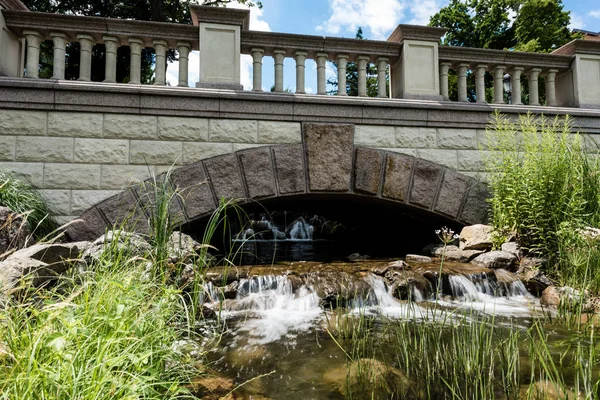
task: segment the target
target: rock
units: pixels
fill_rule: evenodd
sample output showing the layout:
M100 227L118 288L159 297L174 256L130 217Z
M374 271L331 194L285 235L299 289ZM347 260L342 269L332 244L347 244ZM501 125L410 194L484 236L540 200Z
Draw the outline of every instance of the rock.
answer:
M0 206L0 257L5 253L14 250L18 250L25 247L30 231L29 223L18 214L9 209L10 208Z
M471 263L475 265L487 268L495 269L500 268L511 270L515 269L516 264L517 260L516 256L510 253L502 251L494 251L490 252L481 254L472 260Z
M504 269L499 268L494 270L494 274L497 282L507 284L511 284L519 280L518 276L515 274L508 271Z
M193 380L192 385L192 391L194 396L203 399L213 399L217 400L231 392L235 387L234 381L229 378L218 376L204 376Z
M196 241L190 236L177 230L170 235L168 242L169 261L173 263L184 263L190 261L198 255L198 251L202 248L202 245Z
M567 390L548 380L543 380L530 384L532 385L522 385L519 390L518 400L553 400L568 399L572 400L585 398L584 396L575 392L572 390Z
M2 293L8 294L17 289L21 281L25 278L31 277L31 280L28 285L27 282L23 282L23 288L29 286L35 286L35 283L40 284L34 280L38 273L43 275L47 275L46 270L49 265L41 261L29 258L15 258L17 259L7 260L0 262L0 297Z
M548 260L543 258L525 257L520 260L517 273L524 273L530 270L534 269L538 269L546 265Z
M488 225L478 224L476 225L466 226L461 230L459 246L461 250L488 250L492 248L492 241L491 237L492 231L492 227Z
M410 261L418 263L429 263L433 262L432 258L427 256L412 254L408 254L404 257L406 261Z
M98 259L102 254L106 248L112 245L114 252L123 252L130 256L135 256L142 257L147 255L152 250L152 246L145 240L144 236L137 233L133 233L117 230L109 231L94 241L92 246L84 252L83 257L85 259Z
M516 257L520 257L522 253L521 250L520 246L515 242L507 242L502 244L501 249L501 250L512 254L516 256Z
M401 260L398 260L396 261L391 262L386 266L393 269L403 269L410 268L410 267L405 261Z
M540 302L542 305L549 306L557 307L560 303L560 299L561 297L559 292L557 288L553 286L550 286L543 291L541 297Z
M553 285L553 282L548 278L545 275L541 270L537 269L532 269L522 274L521 273L521 278L529 291L533 294L537 296L541 296L542 292L548 287Z
M460 262L465 263L470 261L478 255L484 252L481 250L461 250L458 246L454 245L447 245L444 252L444 244L430 244L423 249L424 253L431 256L441 258L443 253L445 260L456 262Z
M358 297L365 298L371 289L367 282L358 275L334 269L327 269L308 273L306 280L306 284L312 286L321 300L321 302L324 306L334 308L345 305L351 300Z
M349 261L353 262L356 261L362 261L370 259L370 256L366 255L362 255L358 253L352 253L347 257Z
M399 270L390 270L385 275L386 284L390 287L390 292L397 298L401 300L421 300L421 298L427 298L430 296L432 289L430 282L421 274L413 271Z
M548 286L542 293L540 301L541 304L546 306L557 307L562 304L577 304L585 301L586 294L580 291L573 288L566 286L560 287L552 286Z

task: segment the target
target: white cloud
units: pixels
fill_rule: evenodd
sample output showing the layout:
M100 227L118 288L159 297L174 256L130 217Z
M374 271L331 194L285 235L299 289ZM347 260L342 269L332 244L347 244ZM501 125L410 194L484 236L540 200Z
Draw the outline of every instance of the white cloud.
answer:
M429 22L431 16L438 12L441 7L439 0L421 0L411 2L410 11L412 15L412 19L407 23L417 25L427 25Z
M600 18L600 9L596 10L593 10L589 12L589 15L593 18Z
M311 87L306 87L305 90L306 93L309 94L314 94L315 92L315 90Z
M331 15L329 19L316 27L316 31L324 31L331 34L336 35L343 33L355 34L359 26L364 28L368 28L372 35L371 39L377 40L386 39L402 18L406 7L401 0L329 0L330 4Z
M572 11L570 15L571 19L569 26L570 29L582 29L586 27L586 24L581 16L573 12Z
M246 91L252 89L252 57L248 55L241 56L240 75L241 83ZM188 72L189 86L194 87L199 80L199 51L192 51L189 56ZM263 15L263 10L255 7L250 8L250 30L271 31L269 24L262 19ZM168 63L167 72L167 82L174 87L178 84L179 70L179 62ZM226 7L232 8L247 9L249 8L236 2L230 3Z

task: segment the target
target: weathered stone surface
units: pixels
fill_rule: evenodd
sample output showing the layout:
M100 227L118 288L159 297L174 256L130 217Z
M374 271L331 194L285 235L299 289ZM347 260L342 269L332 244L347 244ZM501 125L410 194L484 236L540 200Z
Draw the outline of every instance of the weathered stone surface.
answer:
M180 262L184 263L191 260L197 256L197 252L201 249L202 245L190 236L179 231L175 231L170 236L168 242L168 250L170 262L177 263L175 262Z
M207 179L202 163L196 163L176 169L171 173L170 178L174 188L180 193L184 209L189 219L192 220L201 215L211 211L216 207L212 191Z
M460 218L463 221L468 224L486 223L488 219L487 204L487 200L489 197L489 192L487 188L484 184L478 183L470 187Z
M421 160L416 160L414 167L415 170L413 175L410 195L409 199L410 203L424 207L428 209L432 207L434 202L439 181L443 172L443 167L433 163Z
M71 194L70 190L47 190L40 190L40 193L46 202L47 205L51 212L58 215L70 215Z
M224 198L227 199L240 199L246 197L242 182L240 169L235 155L225 155L206 160L204 163L215 194L218 199Z
M48 163L44 165L44 188L53 189L99 189L101 169L100 165L94 164L54 164Z
M0 113L0 132L7 135L30 135L37 136L46 135L47 113L43 111L9 110L3 109Z
M440 258L444 255L445 260L456 262L460 262L464 263L468 262L483 252L478 250L462 250L457 246L451 244L447 245L444 253L444 245L440 243L441 244L430 245L426 246L423 250L424 253L431 256Z
M74 162L102 164L127 164L129 160L129 140L115 139L97 139L75 138L74 147Z
M457 168L457 150L435 149L416 149L416 157L424 159L444 166L456 170Z
M461 230L459 246L461 250L488 250L492 248L492 233L493 229L490 225L476 224L477 225L466 226Z
M196 143L187 141L183 147L183 162L186 164L221 155L227 154L232 152L234 147L232 143L212 143L204 142Z
M109 138L145 139L157 139L158 135L157 130L157 117L155 116L134 115L122 114L105 114L104 117L103 133L104 137Z
M102 165L101 172L100 189L123 189L129 185L143 181L151 177L151 169L147 166L114 165ZM96 187L92 189L98 189Z
M289 146L280 146L273 148L273 155L275 163L276 176L278 185L279 193L285 195L289 194L304 193L306 190L306 180L303 153L303 149L301 145L293 145Z
M485 158L491 156L491 152L487 151L477 150L460 150L457 152L458 156L458 169L464 171L472 171L477 172L486 170L485 165Z
M529 291L533 294L537 296L541 296L542 292L548 287L553 285L553 282L548 278L545 275L540 269L532 269L520 275L524 283Z
M468 188L469 178L448 169L446 168L434 210L437 212L444 214L453 218L457 218L463 201L464 196Z
M436 128L410 127L396 127L395 131L396 133L396 147L417 148L436 148Z
M16 136L0 136L0 161L13 161L15 158L16 140Z
M515 242L507 242L502 244L501 249L503 251L508 252L516 256L516 257L520 257L521 255L521 249L519 245Z
M209 140L213 142L228 142L251 143L256 143L258 136L257 120L240 120L218 119L211 119L209 122Z
M83 213L81 215L77 220L73 222L66 228L66 232L69 238L74 241L78 241L93 240L105 232L107 226L104 219L98 210L94 207L89 209Z
M501 251L492 251L492 252L480 254L470 262L478 266L494 269L501 268L509 270L515 269L517 258L513 254Z
M562 303L567 305L571 304L572 305L584 302L586 299L586 294L581 291L568 286L556 287L558 286L548 286L542 293L540 301L542 305L557 307Z
M75 215L79 215L89 208L102 201L106 199L119 193L119 191L115 190L71 190L71 198L70 202L71 206L71 212Z
M421 255L411 254L406 254L405 259L405 260L409 262L424 263L430 263L433 261L431 257Z
M160 116L158 118L158 138L165 140L182 140L207 141L209 137L209 124L208 119L202 118L170 117Z
M132 188L125 190L117 195L106 200L96 206L100 210L111 225L119 229L124 229L128 231L142 232L146 233L149 229L147 217L141 208Z
M117 229L106 232L96 239L89 248L84 251L82 258L86 260L92 259L100 257L105 249L109 245L114 245L116 251L122 252L129 257L133 256L144 257L148 255L148 253L152 251L152 246L146 241L145 237L137 233Z
M157 207L162 206L157 203L157 196L160 201L168 201L169 212L172 224L182 224L185 220L185 214L179 202L179 197L170 182L164 182L168 174L164 173L156 177L143 182L133 187L138 199L139 207L145 212L148 217L152 220L158 211Z
M311 191L344 192L350 190L350 184L351 180L354 133L354 126L350 125L304 124L304 134L307 158L309 185Z
M54 162L72 162L73 158L73 138L61 138L45 137L23 136L16 139L16 161L31 161Z
M264 121L258 121L258 143L268 143L285 144L300 143L302 139L301 130L301 124L297 122Z
M54 269L55 272L63 272L65 267L64 262L70 260L78 259L83 252L92 246L92 243L88 241L77 241L79 242L62 243L36 244L18 251L10 256L7 260L19 258L29 258L41 261L48 264L64 264L62 265L57 265Z
M354 143L358 146L359 145L377 147L395 147L396 135L395 128L391 126L358 125L356 127Z
M32 279L33 279L37 271L44 271L48 266L47 264L41 261L28 258L16 258L18 259L7 260L0 262L0 295L12 290L18 285L20 280L24 277L30 275Z
M30 183L34 186L39 188L43 187L44 171L44 163L32 163L10 162L0 162L0 170L4 171L9 172L15 176L25 180Z
M373 149L359 147L356 149L355 162L355 181L354 179L355 191L375 195L379 193L381 180L384 156L384 152Z
M0 206L0 255L1 255L8 251L21 249L25 246L27 238L30 233L29 223L18 214L9 209L10 208Z
M561 296L559 292L557 287L553 286L549 286L542 292L540 302L542 305L549 306L557 307L560 303Z
M476 129L458 129L454 128L450 129L438 128L438 148L457 149L477 149L477 134Z
M388 152L386 156L385 165L385 171L383 191L382 196L398 200L403 201L407 198L407 193L413 166L414 158L412 157L401 154Z
M275 176L271 156L271 152L270 148L258 148L260 149L249 150L239 153L239 158L246 183L248 192L250 198L259 198L276 195L275 182Z
M100 113L88 113L58 112L50 111L52 112L48 112L48 136L92 137L98 138L102 136L103 115Z
M130 145L129 162L132 164L172 164L181 163L183 148L182 142L173 141L159 141L137 140L131 140Z

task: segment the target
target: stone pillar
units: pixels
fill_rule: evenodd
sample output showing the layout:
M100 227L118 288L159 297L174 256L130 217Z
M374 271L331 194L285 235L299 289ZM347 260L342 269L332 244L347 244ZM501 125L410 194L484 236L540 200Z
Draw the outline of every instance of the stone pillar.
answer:
M263 63L264 49L260 48L252 48L251 52L253 60L253 91L262 91L262 67Z
M449 92L448 73L452 63L446 62L442 62L440 65L440 93L444 101L449 101Z
M326 95L326 63L328 59L328 53L316 53L317 73L317 84L318 86L317 93L321 95Z
M456 72L457 70L458 82L457 80L458 86L458 102L468 102L467 93L467 71L469 64L462 63L457 66Z
M42 36L36 31L28 30L24 30L22 34L26 37L27 43L27 57L26 70L25 77L30 78L39 78L39 55L40 45L42 40Z
M494 104L504 104L504 87L503 82L505 67L503 66L496 66L494 70Z
M276 49L273 53L274 62L275 66L275 87L274 91L279 93L284 92L283 69L284 65L283 65L286 54L285 50Z
M357 59L358 81L358 97L367 97L367 67L369 60L369 56L359 56Z
M65 55L67 39L66 35L62 33L51 33L52 40L54 45L53 54L53 74L52 79L65 80Z
M547 106L557 106L555 80L558 70L554 69L549 69L546 75L546 98Z
M104 82L111 83L116 83L116 55L118 47L118 40L116 37L108 36L103 36L104 43L106 48L105 55L105 77Z
M296 71L296 93L301 94L306 93L305 88L305 63L308 53L303 51L295 51Z
M168 45L166 41L162 40L154 40L153 43L155 51L156 56L155 65L155 78L154 85L166 85L166 54Z
M177 42L176 44L179 57L179 71L178 86L183 87L189 87L188 78L189 56L191 49L191 44L187 42Z
M131 38L128 40L130 48L130 75L129 84L141 84L141 55L143 47L143 41L135 38Z
M83 81L91 81L91 67L92 51L94 43L94 39L91 35L83 34L78 34L77 38L80 44L80 61L79 76L78 80Z
M389 62L389 58L383 57L379 57L377 61L378 85L378 96L376 97L383 98L387 98L387 93L386 89L387 85L386 78L386 69Z
M538 78L541 71L541 68L533 68L529 70L528 77L529 99L529 105L540 106L539 99Z
M337 55L338 81L338 91L337 95L342 96L347 96L346 79L346 73L347 63L349 56L347 55Z
M511 103L517 105L522 105L521 94L521 82L520 78L524 68L520 67L513 67L511 73L511 87L512 91L511 96Z
M487 65L478 64L476 67L475 72L476 99L476 103L486 103L485 88L485 73L487 69Z

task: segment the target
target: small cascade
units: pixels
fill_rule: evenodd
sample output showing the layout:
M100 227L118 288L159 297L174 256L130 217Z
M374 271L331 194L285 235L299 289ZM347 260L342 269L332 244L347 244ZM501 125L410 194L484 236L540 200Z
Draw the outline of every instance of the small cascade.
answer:
M297 220L292 223L290 231L289 230L290 239L297 240L313 240L314 227L306 221L303 217L299 217Z
M494 276L502 276L502 281L492 278L487 274L483 273L467 275L460 274L450 275L449 280L452 297L470 301L485 300L486 297L508 297L508 298L521 296L528 297L532 297L522 282L507 271L501 270Z

